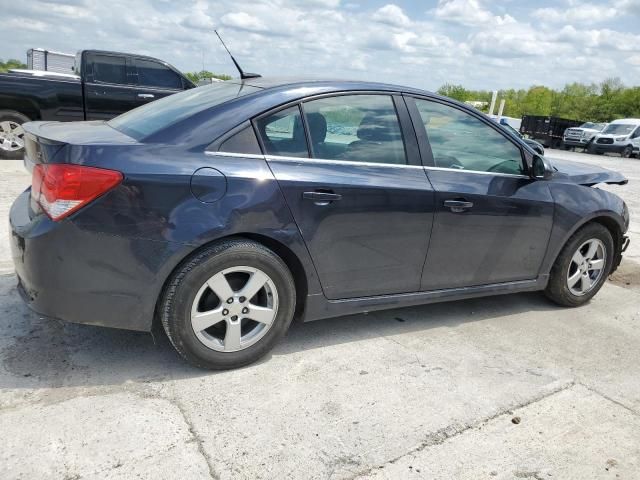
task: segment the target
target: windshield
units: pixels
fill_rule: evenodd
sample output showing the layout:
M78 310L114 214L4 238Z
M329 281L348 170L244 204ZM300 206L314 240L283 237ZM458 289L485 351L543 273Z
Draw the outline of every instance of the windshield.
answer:
M506 130L522 139L522 135L515 129L512 126L508 124L501 124Z
M141 140L177 122L204 110L245 95L259 91L259 88L241 84L222 82L214 84L187 90L158 100L127 112L109 121L108 125L128 135L137 140Z
M610 124L601 132L604 134L623 135L627 135L631 133L635 129L637 125L623 124Z
M581 125L580 128L590 129L597 130L601 131L604 128L606 124L602 123L600 123L586 122Z

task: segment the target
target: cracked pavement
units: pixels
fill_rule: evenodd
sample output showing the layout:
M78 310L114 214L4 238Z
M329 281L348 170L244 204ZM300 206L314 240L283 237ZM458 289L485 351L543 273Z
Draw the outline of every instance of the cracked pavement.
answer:
M6 222L0 222L0 430L4 442L0 452L0 479L63 478L163 478L270 479L299 478L579 479L640 478L640 315L640 160L589 156L551 150L549 155L597 163L621 170L631 179L628 186L611 188L625 198L632 213L632 245L620 270L588 305L578 309L557 308L537 293L504 296L408 308L294 325L285 340L264 360L240 370L214 373L193 369L180 359L163 335L112 330L41 319L24 306L16 291L6 244ZM0 215L6 216L10 202L30 181L17 162L0 162Z

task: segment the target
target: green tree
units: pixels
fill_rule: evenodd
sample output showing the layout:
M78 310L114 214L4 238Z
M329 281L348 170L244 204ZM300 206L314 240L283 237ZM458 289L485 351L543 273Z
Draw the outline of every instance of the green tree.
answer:
M0 72L6 72L11 69L26 69L27 65L16 59L10 59L6 62L2 62L4 61L0 60Z
M209 71L203 70L199 72L188 72L184 74L190 80L195 83L201 80L211 78L216 78L222 80L230 80L232 77L226 74L220 74L211 72Z
M437 92L439 94L463 102L469 100L476 100L469 97L470 95L472 93L460 85L455 85L447 83L440 87Z

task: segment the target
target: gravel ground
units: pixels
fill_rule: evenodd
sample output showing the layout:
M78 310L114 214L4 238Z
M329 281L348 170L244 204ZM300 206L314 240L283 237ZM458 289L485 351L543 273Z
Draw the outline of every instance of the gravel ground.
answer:
M589 479L640 479L640 381L637 374L640 353L640 160L590 156L551 150L547 154L620 169L631 181L627 187L610 187L625 198L632 212L632 245L619 272L588 305L578 309L560 309L535 293L496 297L402 309L294 325L285 340L264 360L240 370L217 373L194 370L179 359L163 336L46 321L26 309L16 292L14 275L0 275L0 431L4 440L0 453L0 479L61 478L290 478ZM6 217L9 202L30 182L19 163L0 162L0 215ZM0 223L0 268L9 266L6 221Z

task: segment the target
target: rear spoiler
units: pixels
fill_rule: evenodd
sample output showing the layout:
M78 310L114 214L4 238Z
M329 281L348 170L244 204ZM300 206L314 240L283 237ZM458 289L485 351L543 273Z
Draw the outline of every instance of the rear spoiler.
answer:
M42 134L42 126L53 122L46 122L39 121L35 122L28 122L22 125L25 131L24 139L25 141L25 154L23 160L25 168L31 174L36 164L48 163L66 143L49 138Z

